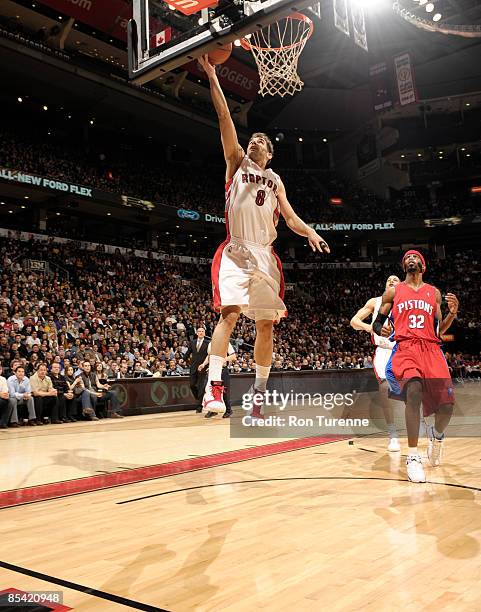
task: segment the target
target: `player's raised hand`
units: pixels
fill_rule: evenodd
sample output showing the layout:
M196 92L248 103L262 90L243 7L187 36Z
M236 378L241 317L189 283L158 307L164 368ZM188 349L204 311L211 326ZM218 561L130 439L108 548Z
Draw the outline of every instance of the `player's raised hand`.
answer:
M318 233L314 231L308 235L308 241L310 246L314 252L319 251L319 252L330 253L330 249L327 243L321 236L317 234Z
M206 73L209 78L215 76L215 70L214 66L210 63L209 58L207 54L206 54L199 57L198 60L200 64Z
M452 293L447 293L446 296L446 301L448 305L449 312L454 315L456 315L458 311L459 305L459 301L456 295Z

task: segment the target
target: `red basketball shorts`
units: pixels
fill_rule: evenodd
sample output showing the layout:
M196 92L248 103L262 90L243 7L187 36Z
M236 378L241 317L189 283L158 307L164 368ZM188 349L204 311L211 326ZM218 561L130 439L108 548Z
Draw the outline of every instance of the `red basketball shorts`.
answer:
M435 412L441 405L454 403L454 394L452 382L446 360L440 346L436 343L416 339L403 341L395 345L390 359L386 367L386 378L389 384L391 398L405 400L405 388L407 383L414 379L421 379L423 387L423 407L424 415L427 416Z

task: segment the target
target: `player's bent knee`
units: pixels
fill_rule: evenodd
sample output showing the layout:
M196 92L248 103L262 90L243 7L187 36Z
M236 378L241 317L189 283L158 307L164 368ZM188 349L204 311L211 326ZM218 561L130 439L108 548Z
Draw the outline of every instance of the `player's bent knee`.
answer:
M240 309L237 307L232 307L230 308L226 308L222 310L222 321L224 322L232 328L236 325L238 319L240 314Z
M452 415L454 410L454 404L449 403L451 404L444 404L440 406L436 412L446 415Z
M257 334L262 335L272 335L273 333L273 321L269 320L257 320L255 324L256 324L256 330Z
M406 385L407 388L406 393L407 396L410 397L417 395L423 396L422 395L423 389L421 380L417 379L412 379L407 382Z

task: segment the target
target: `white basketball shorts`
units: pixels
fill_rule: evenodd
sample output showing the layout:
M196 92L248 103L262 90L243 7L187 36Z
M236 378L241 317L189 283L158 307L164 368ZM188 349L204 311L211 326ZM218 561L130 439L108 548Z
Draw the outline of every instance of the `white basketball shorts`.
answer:
M284 301L284 281L281 263L272 246L264 246L237 238L229 238L218 247L213 259L211 272L214 307L218 312L225 306L239 306L245 315L254 320L271 320L275 322L288 315Z
M383 382L386 378L386 367L393 350L377 346L373 360L374 371L377 378L379 382Z

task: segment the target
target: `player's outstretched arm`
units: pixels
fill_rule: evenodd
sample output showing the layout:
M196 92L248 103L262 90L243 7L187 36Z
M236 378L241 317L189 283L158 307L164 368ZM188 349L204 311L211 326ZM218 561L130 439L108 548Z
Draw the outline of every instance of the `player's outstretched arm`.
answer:
M442 298L441 294L437 288L436 290L436 296L438 304L437 308L438 310L437 316L439 321L441 321L439 331L439 335L442 336L451 326L457 315L459 307L459 303L458 299L456 295L452 293L446 293L446 303L447 301L449 311L443 321L442 319L441 302Z
M210 63L207 55L199 57L199 62L208 76L212 99L219 121L222 143L227 166L226 173L226 180L230 180L237 170L244 156L244 152L238 141L237 134L230 112L229 108L221 87L214 67Z
M351 327L358 331L365 331L371 334L372 330L372 325L365 323L364 320L374 313L376 301L376 298L372 298L366 302L366 303L352 318L350 322Z
M316 251L330 253L330 249L327 243L317 232L303 221L294 211L287 198L285 188L281 181L277 193L277 198L280 205L281 213L290 229L297 234L302 236L307 237L309 244L314 252Z
M377 316L375 320L372 325L372 331L381 337L383 326L389 314L392 309L393 304L395 295L395 287L391 287L385 291L382 297L382 302Z

